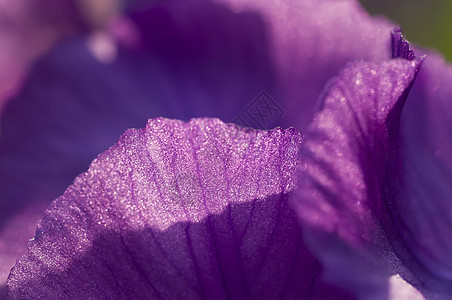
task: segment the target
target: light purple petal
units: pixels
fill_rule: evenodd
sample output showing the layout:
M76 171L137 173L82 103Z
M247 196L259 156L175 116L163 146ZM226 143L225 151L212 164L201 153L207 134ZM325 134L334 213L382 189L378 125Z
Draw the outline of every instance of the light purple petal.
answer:
M391 184L400 115L404 103L421 62L417 59L412 61L396 59L380 64L360 62L349 65L331 85L329 91L322 104L321 110L314 119L306 135L301 152L302 161L298 197L295 206L306 227L307 237L316 254L320 257L325 266L327 275L331 279L354 292L360 299L385 299L388 295L387 287L389 274L401 272L401 265L392 248L392 244L388 237L394 230L391 210L392 200L388 194ZM403 47L400 43L394 47Z
M128 130L116 145L95 160L87 172L78 177L63 195L53 203L38 226L36 237L30 242L28 254L21 258L13 269L8 284L11 299L29 298L38 299L136 298L195 299L255 298L262 299L312 297L327 299L348 299L347 295L322 283L319 278L320 267L303 244L297 219L288 207L289 192L294 189L301 136L295 129L283 130L257 131L224 124L216 119L196 119L188 123L163 119L150 120L145 130Z

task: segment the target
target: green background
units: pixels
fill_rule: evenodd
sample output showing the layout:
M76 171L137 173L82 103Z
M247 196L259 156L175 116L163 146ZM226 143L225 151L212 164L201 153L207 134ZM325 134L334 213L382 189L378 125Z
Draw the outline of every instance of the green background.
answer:
M451 61L452 59L452 0L360 0L364 7L372 14L383 14L396 23L401 25L407 39L420 45L436 48L441 52Z

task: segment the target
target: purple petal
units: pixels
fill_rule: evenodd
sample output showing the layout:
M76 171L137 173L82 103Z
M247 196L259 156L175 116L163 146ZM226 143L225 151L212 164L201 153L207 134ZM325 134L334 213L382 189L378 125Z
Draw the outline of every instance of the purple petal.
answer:
M154 1L130 14L131 20L141 35L142 50L137 52L140 58L158 60L169 78L165 78L168 86L174 86L174 95L162 95L172 101L172 107L163 112L165 117L169 116L182 119L209 116L218 117L226 121L236 121L243 118L248 127L273 128L276 122L263 124L255 123L246 114L246 108L263 90L272 95L276 88L274 80L275 72L270 52L269 39L265 24L259 14L252 12L235 13L224 6L208 0L191 0L187 1L171 0L169 1Z
M240 13L232 12L244 8L241 4L229 2L224 5L204 0L193 1L189 4L185 1L156 1L146 11L130 14L144 38L146 46L143 52L134 52L129 49L119 49L117 60L109 64L99 63L90 51L85 38L72 39L62 44L37 64L20 94L6 109L1 121L2 134L0 145L0 226L32 203L41 201L40 207L60 195L77 174L85 170L92 159L116 140L127 128L143 126L149 117L162 116L187 120L192 117L203 116L219 117L224 120L262 128L270 128L278 124L295 125L303 129L311 118L318 98L326 81L350 60L361 58L383 59L390 56L390 24L385 21L371 18L353 1L290 1L284 8L276 2L249 1L245 5L247 9ZM279 113L270 113L272 118L252 116L258 106L254 100L257 95L264 95L263 102L271 98ZM21 243L25 248L27 232Z
M354 291L360 299L385 299L388 295L388 275L400 272L401 264L395 254L388 236L394 231L391 209L392 199L388 193L389 189L398 133L398 126L401 110L421 62L418 58L412 61L397 59L380 64L362 62L349 65L332 84L319 112L310 126L303 144L300 181L297 200L294 204L306 227L307 238L316 253L325 264L327 276L344 287Z
M271 87L271 64L266 53L265 38L262 22L254 15L241 14L237 15L217 5L211 5L201 10L203 14L188 14L190 21L199 20L201 27L209 28L206 44L207 53L194 60L192 56L184 56L175 64L160 59L158 53L150 51L138 53L121 48L115 61L109 64L100 63L91 53L85 36L63 42L36 65L20 94L10 102L1 118L2 135L0 142L0 227L6 226L11 219L29 206L44 207L61 194L79 173L84 171L95 157L114 143L127 128L142 128L148 118L162 116L184 119L199 116L218 116L227 121L233 121L243 107L261 91L262 86ZM27 240L33 236L27 231L20 234L22 251L17 253L16 259L25 252ZM251 33L236 29L250 23L251 28L258 28ZM38 210L35 219L23 220L33 226L43 211ZM166 28L163 21L156 27L165 32ZM10 268L15 260L8 253ZM249 39L252 34L259 43ZM6 258L6 253L0 252L0 256ZM197 26L191 26L194 33Z
M6 109L2 119L2 134L0 145L0 226L7 226L9 220L29 205L43 207L62 193L78 174L86 169L92 159L115 141L127 128L143 126L149 117L165 116L186 119L196 116L218 116L232 122L244 105L242 101L252 101L262 86L271 87L271 68L265 50L265 37L259 19L252 15L236 15L215 5L202 8L203 14L188 14L190 21L199 20L202 26L212 31L205 38L215 37L205 42L208 55L198 57L195 61L183 55L176 65L168 61L162 61L156 52L136 53L121 49L116 61L107 65L95 60L88 48L84 37L62 44L38 64L21 93ZM24 231L19 236L23 238L17 240L17 258L25 252L27 240L33 236L30 231ZM11 268L15 258L9 253L0 252L3 260L8 260ZM244 24L250 24L251 28L258 28L251 34L246 31L237 31ZM24 219L31 227L38 221L42 209L35 213L36 219ZM155 27L165 31L164 22ZM252 34L258 43L248 39ZM8 237L0 237L7 243Z
M321 268L303 245L297 219L288 207L288 192L294 189L298 152L301 136L296 130L255 131L225 124L216 119L196 119L188 123L164 119L150 120L145 130L128 130L115 146L99 156L63 195L53 203L38 227L36 236L29 244L29 252L17 262L9 278L9 295L12 299L25 298L39 299L136 298L194 299L203 298L297 298L348 299L347 295L321 282L318 277Z
M115 141L127 128L143 126L148 118L161 116L186 120L202 116L219 117L225 121L240 122L253 126L270 128L278 124L304 126L311 119L317 99L326 81L350 59L369 57L377 60L390 56L389 24L381 20L371 20L355 2L305 1L291 1L285 9L275 2L247 3L251 11L236 14L224 6L202 0L188 4L184 1L159 1L147 10L131 15L151 47L139 54L122 49L114 63L106 65L95 60L82 38L63 43L36 66L20 95L6 109L1 121L2 135L0 142L0 189L7 192L0 196L0 220L30 202L32 198L49 202L62 193L76 175L83 171L94 157ZM253 100L264 89L284 114L284 119L266 118L256 124L250 117L255 111L248 109ZM300 23L295 26L287 21Z
M201 61L192 62L191 57L181 57L182 62L177 65L159 62L160 57L154 52L138 54L127 52L124 48L115 63L106 65L96 61L89 51L84 38L75 39L62 44L49 55L38 63L22 92L7 108L2 118L2 136L0 142L0 188L7 191L3 197L11 202L27 202L30 196L22 193L34 195L44 193L49 202L62 193L76 175L85 170L91 160L115 141L127 128L143 126L148 118L162 116L187 120L197 116L216 116L231 122L244 106L242 100L251 101L260 91L260 87L271 85L271 67L265 52L265 38L258 17L245 15L236 15L217 5L211 5L200 15L193 14L189 20L194 21L199 16L202 25L208 25L207 19L215 18L223 20L211 24L210 29L214 33L222 32L222 26L227 28L223 31L225 46L218 40L205 42L211 56ZM243 23L257 28L254 34L261 44L248 42L249 33L234 34ZM230 29L226 27L229 23L236 24ZM157 28L164 28L164 20ZM249 49L244 55L243 49ZM28 184L26 191L22 187ZM207 38L215 35L210 33ZM235 21L229 21L233 16Z
M77 12L74 1L66 1L42 0L38 2L31 0L18 0L13 2L7 1L0 1L0 107L0 112L3 107L4 103L16 92L20 89L20 85L26 76L29 66L33 60L47 50L58 40L65 36L79 32L84 28L82 18Z
M295 126L303 131L312 119L326 82L332 77L337 75L347 62L354 60L365 59L379 61L391 58L391 37L390 33L394 26L383 18L370 18L357 1L311 0L290 0L282 2L275 0L262 1L258 0L217 0L224 3L234 11L253 11L259 13L266 25L270 41L270 52L275 63L279 94L275 93L275 97L283 108L285 114L280 123L286 126Z
M412 50L409 43L404 37L401 28L396 28L392 33L392 43L393 55L392 53L393 58L403 58L408 60L412 60L416 59L416 55L414 51L415 50Z
M0 232L0 299L6 298L6 282L12 267L17 259L26 253L26 247L24 247L24 241L26 241L35 234L37 221L42 217L44 212L48 205L44 204L38 201L23 209L7 220L3 223Z
M428 52L426 58L410 93L401 120L400 148L398 160L399 166L396 183L393 187L394 198L393 207L395 214L394 222L400 236L399 256L403 257L406 264L410 265L415 275L425 288L448 297L452 294L452 243L452 158L450 154L452 150L452 123L451 119L452 113L451 99L452 95L452 69L438 53Z

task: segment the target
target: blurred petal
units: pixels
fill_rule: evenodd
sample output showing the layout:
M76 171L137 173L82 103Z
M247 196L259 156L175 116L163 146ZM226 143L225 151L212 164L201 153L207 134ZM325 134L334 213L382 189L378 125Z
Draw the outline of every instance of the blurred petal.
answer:
M361 299L388 299L388 274L398 273L403 266L398 260L387 236L397 229L393 226L391 209L392 199L388 191L393 170L400 114L404 103L421 62L417 59L412 61L396 59L380 64L362 62L349 65L332 84L319 112L310 126L302 147L302 168L297 200L294 204L306 227L307 238L316 253L321 259L326 269L326 276L352 291ZM395 47L404 46L396 43Z
M261 16L254 12L235 13L224 6L208 0L190 0L186 1L174 0L155 1L129 14L141 37L142 49L135 54L141 58L149 57L153 60L158 60L167 70L173 78L169 82L175 82L176 92L173 109L176 113L179 109L185 112L174 117L186 119L195 116L215 116L227 121L233 121L237 117L248 118L244 112L258 94L264 90L271 95L276 88L274 80L275 72L272 59L267 29ZM257 124L247 119L247 125L254 127L273 128L273 124Z
M316 0L289 0L285 1L271 0L215 0L226 4L234 11L253 11L259 13L265 23L269 35L272 58L275 62L279 93L274 93L285 113L284 118L278 121L278 125L293 126L303 131L312 119L326 82L332 77L337 75L342 68L351 60L368 59L378 61L391 58L391 37L390 33L394 25L384 19L371 17L365 12L358 2L353 0Z
M288 192L294 189L299 145L301 137L294 129L285 130L257 131L224 124L216 119L196 119L188 123L164 119L150 120L145 130L128 130L115 146L99 156L63 195L53 203L38 227L36 236L29 244L29 253L21 258L13 269L8 284L11 299L51 299L126 298L198 299L255 298L261 299L313 297L324 299L347 299L346 295L322 283L318 277L320 267L301 243L301 232L295 216L288 207Z
M84 30L84 25L73 1L66 1L44 0L37 1L31 0L18 0L14 1L0 0L0 106L0 112L5 101L7 100L18 91L28 71L29 66L34 59L46 51L57 41L63 37Z

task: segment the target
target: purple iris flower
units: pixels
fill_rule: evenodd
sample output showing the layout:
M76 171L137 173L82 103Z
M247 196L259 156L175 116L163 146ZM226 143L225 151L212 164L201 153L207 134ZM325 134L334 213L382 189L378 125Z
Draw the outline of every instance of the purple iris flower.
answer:
M383 19L369 17L354 0L247 1L172 0L132 4L128 16L137 38L132 45L118 44L113 60L100 60L85 34L62 42L35 65L17 97L9 102L1 118L0 161L0 274L5 281L8 273L8 296L12 299L221 299L226 298L241 299L396 299L400 297L447 299L452 292L452 230L450 135L450 72L440 55L412 50L393 24ZM26 245L38 219L36 236ZM279 125L293 129L264 130ZM253 129L225 123L237 122Z

